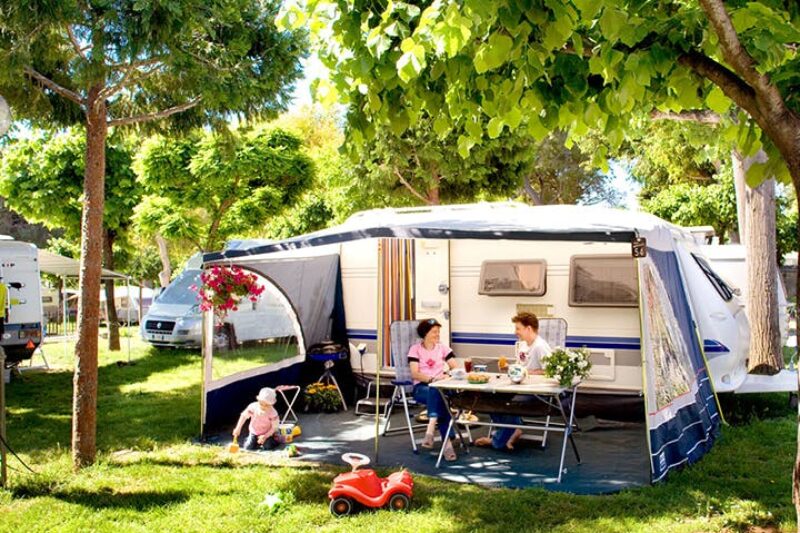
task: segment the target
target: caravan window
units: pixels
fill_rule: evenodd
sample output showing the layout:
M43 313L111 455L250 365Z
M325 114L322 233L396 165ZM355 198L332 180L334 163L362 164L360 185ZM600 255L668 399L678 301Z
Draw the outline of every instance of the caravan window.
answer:
M634 307L638 306L638 286L636 264L632 256L572 256L570 264L570 287L569 302L570 306L593 306Z
M546 263L542 260L505 260L503 261L484 261L481 266L481 271L479 285L479 294L494 296L499 295L513 295L540 296L546 293Z
M712 269L708 262L702 257L693 253L691 254L700 268L714 287L715 289L725 301L730 301L733 297L733 291L721 277L715 272Z

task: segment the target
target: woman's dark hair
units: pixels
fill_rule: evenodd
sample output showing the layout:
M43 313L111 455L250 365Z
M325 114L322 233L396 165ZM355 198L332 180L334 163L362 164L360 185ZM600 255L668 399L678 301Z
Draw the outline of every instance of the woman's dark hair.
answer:
M421 320L417 328L417 331L420 338L424 338L434 327L441 327L441 324L435 319L432 318L430 319Z

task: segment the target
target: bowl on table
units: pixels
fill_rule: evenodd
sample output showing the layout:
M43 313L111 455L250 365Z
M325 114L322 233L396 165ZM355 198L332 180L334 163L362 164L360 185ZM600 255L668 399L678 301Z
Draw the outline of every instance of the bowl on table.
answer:
M467 375L467 371L465 369L461 368L455 368L450 371L450 376L454 379L458 380L462 380L466 379Z

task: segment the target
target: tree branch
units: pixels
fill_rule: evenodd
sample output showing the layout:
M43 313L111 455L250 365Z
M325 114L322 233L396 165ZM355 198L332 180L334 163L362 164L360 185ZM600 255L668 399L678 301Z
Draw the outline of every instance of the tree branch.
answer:
M88 61L85 51L91 48L91 46L81 47L69 23L67 23L66 27L69 38L75 50L78 54L83 60Z
M713 111L707 110L682 111L678 113L670 112L665 112L653 110L650 115L653 120L667 120L693 122L703 124L708 124L715 125L720 124L722 117Z
M403 177L397 168L393 168L393 172L400 182L403 185L417 198L424 202L427 205L433 205L431 201L411 186Z
M122 77L119 82L116 83L107 87L101 91L101 97L107 100L134 82L140 82L146 79L160 70L161 65L157 65L149 70L145 71L134 69L125 69Z
M743 46L740 41L738 35L726 10L722 0L700 0L700 3L716 33L719 38L719 43L725 60L762 98L773 106L784 107L784 101L777 88L772 84L767 76L759 73L756 68L756 62Z
M62 96L72 101L81 106L84 105L85 101L79 94L63 87L30 67L24 67L24 73L29 77L39 82L40 86L45 87Z
M196 97L188 102L157 112L129 117L110 120L107 125L111 127L126 125L151 121L167 117L172 115L189 109L196 106L201 101L201 97Z
M756 120L760 122L764 119L757 104L755 90L738 76L721 64L700 53L692 51L684 54L678 58L678 62L703 77L707 78L719 87L727 96L750 114Z

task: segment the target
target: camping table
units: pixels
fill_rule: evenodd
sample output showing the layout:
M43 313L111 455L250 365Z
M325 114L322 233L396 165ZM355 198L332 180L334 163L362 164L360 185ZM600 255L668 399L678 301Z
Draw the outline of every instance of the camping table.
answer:
M451 418L447 434L453 429L455 419L464 425L489 426L559 432L563 433L562 443L557 481L560 483L564 468L567 440L571 443L576 459L580 464L580 457L572 435L574 423L574 411L579 381L574 383L572 387L561 387L553 380L537 375L528 376L521 384L514 384L507 375L489 373L490 378L487 384L472 384L465 379L459 380L452 378L434 382L430 385L439 391L447 408L451 409L451 399L447 391L458 392L472 391L481 394L500 394L529 396L549 406L557 408L563 419L563 424L549 422L545 424L525 421L521 424L511 424L475 421L459 421L464 408L457 406L457 413ZM571 391L572 395L568 416L559 397L566 391ZM436 464L437 469L440 465L447 440L445 439L442 444Z

